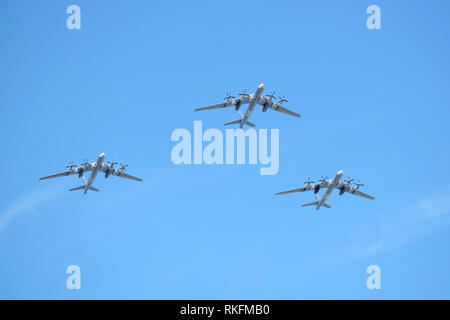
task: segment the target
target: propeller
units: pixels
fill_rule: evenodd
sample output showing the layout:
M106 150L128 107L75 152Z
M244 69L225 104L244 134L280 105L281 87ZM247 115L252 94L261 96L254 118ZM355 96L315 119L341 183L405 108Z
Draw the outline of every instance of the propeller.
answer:
M112 161L108 161L106 162L112 166L114 166L114 165L119 163L115 162L114 161L113 159Z
M234 96L231 96L229 92L226 92L226 98L224 100L228 101L235 98Z
M115 163L116 164L118 163L114 161L114 159L111 160L113 161L105 161L110 165L106 168L105 173L105 179L109 177L109 175L114 173L117 170L114 167Z
M351 182L355 180L353 179L352 179L349 177L346 178L348 179L344 181L346 184L351 185Z
M364 184L360 183L360 182L359 180L357 184L356 182L356 189L359 189L360 186L364 186Z
M282 97L278 96L279 100L279 102L277 103L281 104L285 102L287 102L289 101L285 99L285 96Z
M240 92L238 95L243 96L248 96L247 92L246 94L246 89L243 89L241 94Z
M266 97L268 97L271 101L275 96L275 91L274 91L270 94L266 95Z
M310 180L310 177L308 177L307 181L303 182L307 185L311 185L309 184L314 183L316 182Z
M325 177L321 176L321 180L319 181L324 182L325 182L328 177L328 176Z
M89 164L88 159L83 159L83 163L82 166L88 165Z
M126 167L129 165L127 164L120 163L121 167L119 170L122 171L126 171Z
M65 167L68 168L70 170L71 170L75 167L77 167L77 165L74 165L72 161L70 161L68 165Z

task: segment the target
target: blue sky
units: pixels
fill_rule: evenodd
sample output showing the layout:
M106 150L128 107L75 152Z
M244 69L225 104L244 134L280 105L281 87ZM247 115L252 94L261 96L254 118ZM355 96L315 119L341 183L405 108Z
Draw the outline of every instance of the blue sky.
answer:
M450 51L449 2L443 1L163 1L3 1L0 6L0 135L2 150L3 183L0 189L0 298L37 299L339 299L450 298L450 188L449 181ZM299 120L279 113L255 111L251 120L260 128L280 128L280 169L277 175L261 176L257 165L200 166L174 165L170 159L172 131L178 128L193 130L193 120L202 120L204 128L223 128L223 123L237 119L233 109L194 113L193 108L219 102L228 90L235 94L243 88L253 91L263 80L267 91L275 90L289 99L288 106L304 116ZM37 181L37 177L61 171L69 161L94 160L101 151L111 158L129 163L128 172L144 178L144 183L99 176L94 185L102 191L85 195L67 190L81 184L76 176L50 181ZM332 209L301 208L301 204L314 200L312 194L304 193L275 197L274 192L301 186L307 177L333 176L340 169L366 184L363 190L377 197L375 201L334 193L328 201ZM72 263L81 267L82 290L66 290L66 269ZM366 29L366 8L372 4L380 5L382 30ZM81 7L81 30L66 29L66 8L73 3ZM381 290L366 289L366 268L373 263L381 267Z

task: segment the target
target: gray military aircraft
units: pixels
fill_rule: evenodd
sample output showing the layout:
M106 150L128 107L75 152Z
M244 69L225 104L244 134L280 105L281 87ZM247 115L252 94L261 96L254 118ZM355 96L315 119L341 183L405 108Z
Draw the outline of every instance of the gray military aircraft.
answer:
M39 178L41 180L65 176L74 175L78 175L79 178L83 177L84 181L83 185L71 189L68 191L83 190L85 195L89 189L97 192L100 190L92 186L92 185L99 171L105 173L105 179L112 175L142 182L144 180L125 173L126 167L129 165L121 163L121 167L115 170L114 165L118 163L111 161L107 161L109 165L104 165L105 154L101 153L98 157L97 161L89 163L86 159L84 162L79 168L71 163L67 166L67 170L63 172L52 175ZM87 180L82 176L86 172L92 172L88 180Z
M240 94L240 98L236 98L228 93L225 99L225 102L205 107L195 109L194 111L199 111L217 109L234 106L235 110L239 112L240 119L230 122L224 124L225 126L235 124L239 124L241 130L245 124L254 128L256 126L248 120L257 104L263 106L262 111L265 112L270 109L300 118L302 116L284 107L282 104L288 100L280 97L278 102L274 102L275 92L265 97L262 95L264 88L264 84L260 84L255 93L248 95L244 89ZM249 104L247 110L243 116L239 110L243 104Z
M326 203L326 201L334 190L335 189L339 189L339 195L345 194L345 192L359 196L369 199L374 200L375 198L371 196L360 191L359 188L364 185L359 182L353 187L351 183L354 179L349 178L345 181L341 181L344 171L340 170L333 179L327 180L327 177L322 177L320 181L316 183L308 178L306 182L304 187L276 193L276 195L286 194L290 193L307 191L314 190L314 194L317 201L302 205L303 207L310 206L316 206L316 210L319 210L321 206L328 208L332 207ZM323 195L321 199L317 194L320 189L327 189Z

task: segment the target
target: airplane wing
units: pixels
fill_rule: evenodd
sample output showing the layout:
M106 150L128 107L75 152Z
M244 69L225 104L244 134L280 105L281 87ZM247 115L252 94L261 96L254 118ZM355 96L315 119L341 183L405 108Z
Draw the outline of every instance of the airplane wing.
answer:
M259 105L264 106L268 101L269 103L269 100L263 96L260 96L257 102Z
M194 111L201 111L205 110L218 109L227 107L228 105L228 103L224 102L224 103L217 104L205 107L199 108L194 109ZM229 106L231 106L231 104L229 104Z
M354 194L361 197L369 199L374 200L375 198L365 193L364 193L357 189L353 188L352 188L347 191L346 189L347 194L348 193Z
M142 182L143 181L142 179L128 174L123 171L119 170L115 170L112 174L116 176L125 178L133 180Z
M241 99L236 99L236 100L225 102L209 106L205 107L199 108L194 109L194 111L201 111L206 110L219 109L227 107L236 105L240 100Z
M357 189L350 186L344 184L343 182L339 182L339 184L337 184L335 188L338 189L345 188L345 192L348 193L352 194L365 198L369 199L374 200L375 198Z
M77 173L76 172L75 170L68 170L66 171L52 175L47 176L39 178L39 180L41 180L53 178L67 176L73 174Z
M99 169L99 171L104 172L108 171L110 168L108 165L102 164L102 165ZM115 171L114 167L112 171Z
M282 106L279 106L273 109L274 110L280 112L296 117L300 118L301 116L301 115L294 112Z
M316 183L312 184L308 190L313 190L318 186L319 186L321 190L322 189L327 188L329 186L330 182L329 180L321 180Z
M276 193L276 195L280 195L285 194L297 192L302 192L311 190L311 187L305 187L307 186L295 189L284 191Z
M329 181L327 180L325 181L321 181L319 182L320 188L327 188L329 185Z

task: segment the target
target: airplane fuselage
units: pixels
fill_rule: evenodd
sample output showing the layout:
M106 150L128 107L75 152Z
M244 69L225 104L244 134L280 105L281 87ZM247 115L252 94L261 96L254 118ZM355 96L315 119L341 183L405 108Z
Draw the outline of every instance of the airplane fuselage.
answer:
M84 191L85 195L89 189L89 188L93 183L101 167L102 167L105 156L105 154L103 153L101 153L98 158L93 169L88 181L87 182L85 185Z
M323 205L332 193L342 177L343 173L343 172L341 169L330 182L325 193L324 193L322 197L318 203L316 207L317 210Z
M241 120L240 127L241 128L242 128L246 121L249 119L255 108L259 99L262 95L264 88L264 84L260 84L257 89L255 93L251 95L250 96L251 101L247 110L245 113L245 114Z

